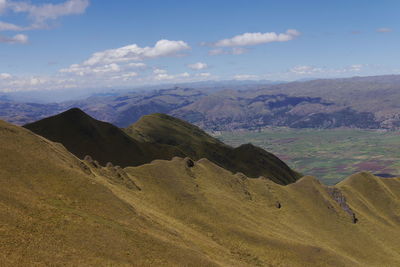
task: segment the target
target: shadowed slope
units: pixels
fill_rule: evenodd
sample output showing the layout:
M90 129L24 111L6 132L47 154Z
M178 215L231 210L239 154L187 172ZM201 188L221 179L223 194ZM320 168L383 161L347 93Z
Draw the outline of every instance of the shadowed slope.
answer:
M62 113L24 126L26 128L52 141L62 143L68 150L81 159L86 155L90 155L104 166L108 161L121 166L135 166L150 162L155 159L169 159L183 154L172 147L154 144L148 145L135 141L117 127L111 124L94 119L79 109L74 108Z
M170 159L175 156L183 157L188 156L194 159L207 158L221 166L233 172L241 172L252 177L264 176L280 184L288 184L297 180L300 176L274 155L251 145L244 145L234 149L209 135L196 126L170 116L162 114L156 114L145 116L124 131L111 124L94 119L79 109L72 109L57 115L26 125L24 127L52 141L61 143L73 154L82 159L87 154L104 165L108 162L125 167L130 166L137 166L158 159Z
M265 178L250 179L241 174L233 174L206 159L192 162L188 159L176 158L170 161L158 160L141 166L122 169L109 165L105 168L100 167L90 160L80 161L61 146L38 136L25 129L0 122L0 262L6 266L50 265L153 266L400 266L400 224L398 220L400 212L400 178L380 179L369 174L356 174L336 187L326 187L311 177L304 177L289 186L281 186ZM358 222L354 224L351 217L330 193L329 188L335 188L340 191L340 201L345 202L357 216Z
M217 139L209 135L196 126L179 119L163 114L153 114L144 116L136 123L125 129L126 132L136 140L160 144L169 145L177 148L187 156L195 160L206 158L224 168L233 172L242 172L248 176L256 178L260 176L264 176L280 184L288 184L297 180L300 176L299 174L290 169L287 165L274 155L258 147L248 144L235 148L226 145Z

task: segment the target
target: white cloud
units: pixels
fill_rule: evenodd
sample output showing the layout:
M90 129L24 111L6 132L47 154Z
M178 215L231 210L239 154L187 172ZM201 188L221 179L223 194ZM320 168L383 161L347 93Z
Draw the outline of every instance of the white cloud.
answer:
M350 71L361 71L363 69L364 65L362 64L355 64L353 65L352 65L347 68L346 69Z
M154 77L156 81L157 79L158 81L162 80L170 80L175 78L173 77L175 76L164 73L160 73L162 74L158 74Z
M157 68L153 70L153 73L156 74L164 74L168 72L164 69L161 69Z
M6 5L6 0L0 0L0 14L3 13L4 9L5 11Z
M246 53L247 53L248 50L244 48L237 47L233 47L235 48L232 48L231 53L234 55L240 55Z
M47 80L36 77L34 77L30 79L30 85L34 85L33 86L45 83L46 81Z
M182 77L185 78L190 77L190 74L187 72L186 72L179 74L178 77Z
M128 66L131 67L138 68L142 68L146 67L146 64L139 62L140 63L135 62L133 63L129 63Z
M0 43L18 44L24 44L28 42L28 36L27 36L23 34L17 34L12 37L0 36Z
M299 65L301 66L296 66L290 69L289 71L293 73L302 75L307 74L321 73L323 70L321 68L317 68L312 66L304 65Z
M89 0L68 0L64 2L55 4L32 4L31 1L26 1L0 0L0 14L1 14L7 11L16 13L20 13L27 17L30 22L29 26L20 26L10 22L0 21L0 31L25 31L49 28L47 21L56 19L63 16L83 14L89 5ZM0 37L0 42L15 43L26 43L28 39L26 35L16 35L17 38L12 38Z
M206 63L198 62L197 63L191 64L188 65L189 68L193 70L202 70L208 68L208 65Z
M219 48L211 49L208 53L208 55L214 56L217 55L239 55L244 54L248 52L248 49L240 47L232 47L234 48L226 49Z
M11 74L7 73L0 73L0 79L9 79L13 76Z
M65 73L70 73L82 76L90 74L101 74L113 72L117 72L121 71L121 69L119 65L115 63L110 63L112 64L107 64L99 66L94 67L88 66L83 66L78 64L74 64L69 67L69 68L62 69L58 72Z
M236 80L252 80L260 78L256 75L246 74L238 74L240 75L235 75L233 78Z
M179 52L190 49L189 45L183 41L172 41L163 39L157 42L154 47L140 47L136 44L134 44L114 49L111 49L95 53L87 60L83 62L83 65L87 65L89 66L99 64L105 64L123 62L135 61L139 61L147 59L178 55Z
M306 65L304 65L296 66L290 69L289 72L298 75L312 75L321 74L329 76L329 75L333 75L358 72L362 71L365 66L366 65L360 64L355 64L341 68L329 68L317 67Z
M27 1L18 2L16 1L7 1L5 5L5 9L9 9L17 13L27 13L30 18L34 20L35 23L42 22L51 19L56 19L63 16L71 15L75 15L84 13L86 9L89 5L89 0L69 0L64 2L56 4L46 4L34 5Z
M121 75L114 76L110 79L120 79L124 81L126 81L131 80L131 79L136 77L140 75L139 74L135 72L127 72L129 73L125 73Z
M260 32L254 33L246 33L232 37L232 38L220 40L213 44L214 46L221 47L229 47L246 46L250 46L268 43L273 42L284 42L289 41L294 39L300 35L299 31L293 29L289 29L284 33L277 33L273 32L261 33Z
M212 76L211 75L211 73L205 72L201 73L197 73L196 76L199 77L203 77L204 78Z
M176 80L180 78L189 78L190 76L190 74L186 72L182 73L173 75L165 73L160 73L154 76L154 79L157 81L174 80Z
M390 28L382 27L384 28L378 28L376 31L380 33L386 33L394 31Z
M24 28L14 24L0 21L0 31L22 31L26 29Z
M135 44L114 49L111 49L95 53L88 59L79 64L73 64L66 68L59 70L60 73L65 73L74 74L80 76L96 74L101 74L113 72L120 72L122 73L131 71L134 68L145 68L147 64L138 61L157 58L159 57L178 56L180 52L191 48L185 42L180 41L159 40L154 47L140 47ZM162 74L167 72L161 69L155 69L152 71L156 74Z

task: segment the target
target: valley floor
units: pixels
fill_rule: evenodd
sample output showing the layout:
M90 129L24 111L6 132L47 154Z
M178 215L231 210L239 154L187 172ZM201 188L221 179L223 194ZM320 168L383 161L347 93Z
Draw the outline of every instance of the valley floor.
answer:
M270 128L266 128L259 131L243 131L214 133L214 135L224 142L233 146L251 142L253 144L261 147L273 153L282 159L292 168L306 175L312 175L317 177L325 184L332 185L337 183L352 174L361 171L369 171L375 174L383 177L400 176L400 132L366 130L352 129L330 129L326 130L310 129Z

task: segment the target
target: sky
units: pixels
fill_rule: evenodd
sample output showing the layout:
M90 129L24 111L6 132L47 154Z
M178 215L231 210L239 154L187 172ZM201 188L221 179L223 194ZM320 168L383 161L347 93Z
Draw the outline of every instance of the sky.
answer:
M333 1L307 0L200 0L144 0L116 1L94 0L0 0L0 92L73 89L90 90L97 88L130 88L149 85L214 80L260 80L289 81L316 78L327 78L395 74L400 74L400 64L398 48L400 43L400 0L337 0Z

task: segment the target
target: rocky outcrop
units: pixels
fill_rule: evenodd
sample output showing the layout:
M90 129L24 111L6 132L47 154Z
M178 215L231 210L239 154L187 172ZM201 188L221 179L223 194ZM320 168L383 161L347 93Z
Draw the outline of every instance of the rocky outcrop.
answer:
M357 223L358 219L357 219L355 214L352 210L347 203L345 196L344 196L340 190L340 189L333 187L328 187L327 190L328 194L337 202L344 211L350 215L353 223Z

